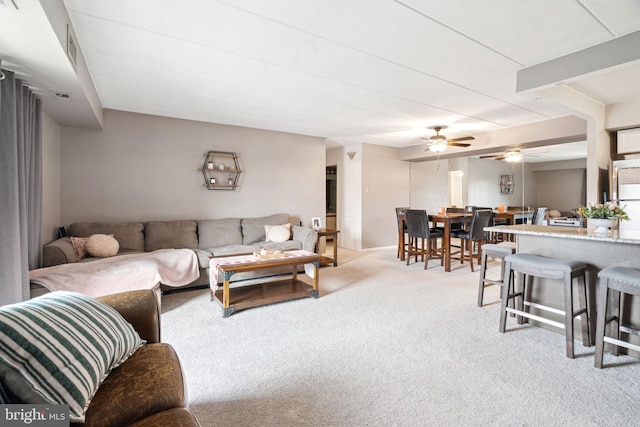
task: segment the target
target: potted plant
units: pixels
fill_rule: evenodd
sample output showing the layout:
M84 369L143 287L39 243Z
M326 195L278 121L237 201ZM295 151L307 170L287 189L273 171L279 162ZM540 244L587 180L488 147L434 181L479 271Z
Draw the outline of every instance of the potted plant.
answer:
M612 202L607 202L605 203L589 203L588 206L580 206L578 213L583 216L590 219L592 225L596 226L595 233L608 233L610 228L615 225L616 221L621 220L628 220L630 219L623 208Z

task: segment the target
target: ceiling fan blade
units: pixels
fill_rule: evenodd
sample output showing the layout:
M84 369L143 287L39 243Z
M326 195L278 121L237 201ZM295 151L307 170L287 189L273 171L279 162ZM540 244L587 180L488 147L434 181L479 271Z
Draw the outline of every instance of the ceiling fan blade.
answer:
M450 142L454 142L467 141L475 140L476 139L472 136L465 136L467 137L455 138L447 140Z
M448 146L466 147L468 147L472 144L466 143L462 143L452 142L452 140L449 140L447 143Z
M499 154L501 155L488 155L478 157L481 159L492 159L501 160L505 158L505 155L503 154Z

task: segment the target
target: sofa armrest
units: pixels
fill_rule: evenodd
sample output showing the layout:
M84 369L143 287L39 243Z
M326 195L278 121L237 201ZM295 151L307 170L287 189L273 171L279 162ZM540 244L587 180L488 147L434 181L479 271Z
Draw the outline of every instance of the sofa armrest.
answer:
M103 296L96 299L112 307L122 315L126 321L130 323L138 333L140 337L150 343L155 343L160 342L160 311L157 296L153 290L135 290Z
M61 264L78 262L77 253L69 237L62 237L43 246L43 267L48 267Z
M292 240L302 243L302 249L311 252L315 252L316 248L316 244L318 239L318 235L316 231L310 228L303 227L299 226L292 226Z

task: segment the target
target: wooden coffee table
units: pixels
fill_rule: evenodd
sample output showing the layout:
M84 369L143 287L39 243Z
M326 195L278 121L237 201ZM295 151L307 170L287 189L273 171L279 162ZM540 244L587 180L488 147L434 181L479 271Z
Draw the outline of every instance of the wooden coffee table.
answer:
M263 259L252 254L247 254L225 257L211 257L209 263L211 298L221 304L224 318L228 317L237 310L260 306L285 301L308 297L319 298L319 268L321 256L312 252L301 250L283 252L279 258ZM286 267L291 266L291 276L283 279L260 282L253 282L249 285L230 288L230 278L236 273L254 271L277 267ZM312 264L314 273L310 283L299 278L297 273L298 265ZM222 290L218 286L218 274L223 274Z

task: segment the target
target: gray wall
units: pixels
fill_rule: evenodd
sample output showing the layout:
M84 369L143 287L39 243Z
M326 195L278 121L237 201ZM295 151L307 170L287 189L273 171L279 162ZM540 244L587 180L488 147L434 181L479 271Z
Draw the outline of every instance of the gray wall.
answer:
M448 168L449 160L437 160L433 161L416 163L409 163L410 171L410 204L406 205L416 209L424 209L428 212L436 212L439 206L448 206Z
M468 205L494 208L500 205L507 206L522 206L524 193L524 206L536 206L536 186L535 177L531 171L531 164L521 163L512 163L496 160L469 158L468 169ZM513 175L514 183L513 193L509 195L500 193L499 179L501 175ZM524 166L524 180L523 177L523 164Z
M399 160L399 150L394 148L368 144L363 144L363 160L362 171L363 175L362 202L362 240L361 249L389 246L397 242L397 223L395 215L395 207L402 206L407 206L410 191L409 186L409 174L410 166L408 162Z
M42 166L43 190L42 242L45 244L57 238L57 229L61 225L60 210L60 128L51 117L43 113L42 116L42 156L43 162Z
M111 221L189 219L260 216L280 212L288 212L293 223L302 220L304 225L310 226L312 217L325 217L324 187L325 183L325 142L322 138L161 117L105 109L105 128L101 131L73 128L61 128L60 211L63 225L78 221ZM239 191L212 191L205 188L202 174L198 169L202 167L205 153L210 150L231 151L240 154L242 171Z

